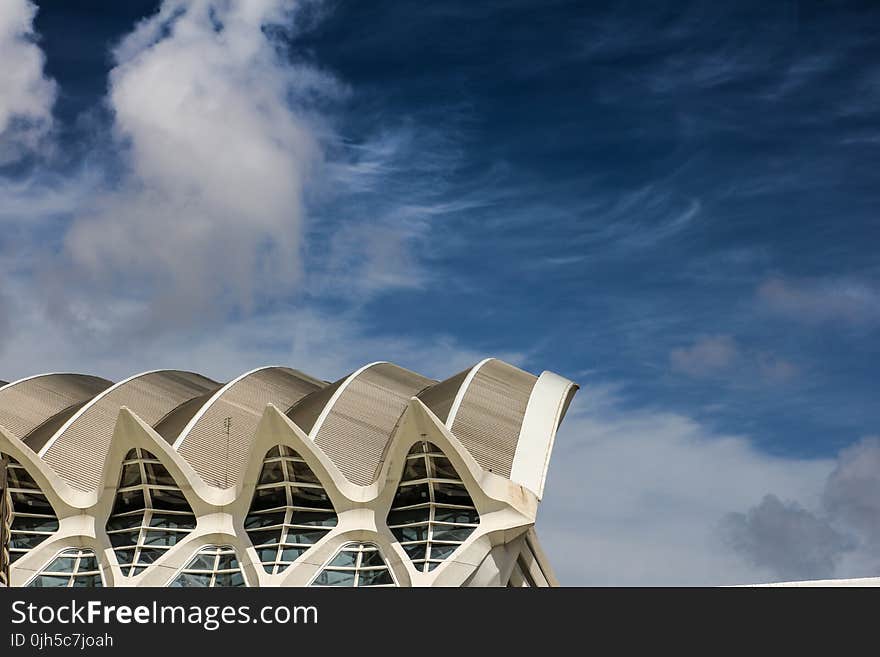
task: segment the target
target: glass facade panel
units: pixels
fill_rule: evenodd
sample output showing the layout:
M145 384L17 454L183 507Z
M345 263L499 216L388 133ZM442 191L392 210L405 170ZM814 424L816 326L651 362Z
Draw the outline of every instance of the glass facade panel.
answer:
M36 588L59 587L103 587L103 581L96 556L93 550L72 548L63 551L44 567L40 572L27 586Z
M17 461L5 455L6 467L0 474L6 476L6 486L0 486L0 523L2 527L0 531L0 581L6 581L8 567L54 533L59 526L57 517L47 497L40 489L35 481Z
M388 565L379 549L375 544L367 543L350 543L341 547L337 553L318 574L310 585L314 587L362 587L393 586L397 585Z
M140 574L146 566L161 558L166 551L185 538L196 527L196 518L184 495L166 468L147 450L136 448L127 452L112 513L105 526L124 576L134 576Z
M167 586L172 587L246 587L247 583L239 563L235 550L230 546L204 546L175 577Z
M479 523L479 515L467 490L451 463L434 444L423 441L414 445L407 456L401 481L387 518L387 524L419 572L429 572L450 556L473 532Z
M285 570L312 545L327 535L331 529L337 525L338 519L331 502L320 482L302 458L293 450L285 446L277 446L267 453L250 508L244 524L253 545L258 547L257 553L266 573L277 574Z

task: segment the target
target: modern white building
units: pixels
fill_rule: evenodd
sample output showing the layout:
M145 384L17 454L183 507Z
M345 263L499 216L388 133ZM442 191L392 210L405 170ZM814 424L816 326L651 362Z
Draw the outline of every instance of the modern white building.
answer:
M371 363L332 384L286 367L264 367L222 384L195 373L163 370L143 373L117 383L80 374L46 374L0 385L0 487L0 583L16 586L553 586L557 583L533 529L555 436L577 385L549 371L536 376L499 360L489 359L439 382L386 362Z

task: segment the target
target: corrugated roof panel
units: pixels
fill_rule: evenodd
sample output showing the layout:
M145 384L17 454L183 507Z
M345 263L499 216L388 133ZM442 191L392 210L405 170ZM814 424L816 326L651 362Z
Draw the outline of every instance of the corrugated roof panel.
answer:
M325 383L291 368L273 367L255 371L232 383L202 411L195 423L182 438L177 450L209 484L222 488L234 486L240 479L244 470L257 426L268 404L273 404L283 411L310 393L320 390Z
M85 375L64 373L43 375L29 378L8 385L0 391L0 424L20 438L25 439L36 429L56 415L77 404L87 401L111 386L112 382L98 377Z
M484 363L475 374L463 396L451 429L453 433L464 445L482 467L497 474L509 477L527 404L537 379L534 375L501 361L493 359Z
M461 386L472 368L469 368L461 372L430 387L419 393L418 397L434 414L441 422L445 423L447 419L455 398Z
M81 413L73 418L70 424L50 440L42 455L45 461L62 477L74 487L83 490L92 490L99 485L101 473L120 408L126 406L150 425L155 424L170 411L185 401L219 387L218 383L198 374L179 371L160 371L140 375L119 384L85 406Z
M409 399L436 381L389 363L378 363L364 370L348 382L330 410L315 437L315 443L322 448L345 476L353 483L360 485L368 485L375 481L388 443L399 419L406 407Z

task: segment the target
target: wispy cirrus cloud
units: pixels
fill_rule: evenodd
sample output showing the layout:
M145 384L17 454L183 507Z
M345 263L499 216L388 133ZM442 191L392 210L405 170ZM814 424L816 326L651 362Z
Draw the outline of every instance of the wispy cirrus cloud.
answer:
M778 383L792 379L800 372L796 364L765 350L745 349L732 335L720 334L699 337L689 345L673 349L669 356L670 364L673 370L691 377L701 379L717 377L724 377L734 381L762 379L774 383Z
M769 279L760 285L757 293L759 299L768 310L781 316L810 324L836 323L860 327L873 327L880 324L880 289L866 282L842 278L799 280L775 277Z

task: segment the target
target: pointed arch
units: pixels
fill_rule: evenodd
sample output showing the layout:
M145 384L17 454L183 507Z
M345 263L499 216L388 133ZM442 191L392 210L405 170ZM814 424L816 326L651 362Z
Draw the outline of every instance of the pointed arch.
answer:
M379 546L368 542L351 542L342 546L324 566L309 585L311 587L387 587L398 586L393 574Z
M3 497L2 508L5 544L3 548L7 566L12 564L53 535L59 528L58 516L47 496L23 466L16 460L6 455L0 455L6 459L5 477L6 481L2 491Z
M285 445L277 445L266 453L258 481L244 525L249 537L266 572L270 574L278 574L284 571L313 545L325 537L338 523L337 513L321 482L298 452Z
M62 587L93 588L103 587L104 583L98 559L94 551L90 549L69 548L62 551L45 566L40 571L27 585L27 587L42 588Z
M235 549L229 545L208 545L202 547L187 564L171 581L167 586L172 587L245 587L249 585L246 579Z
M421 441L414 444L407 455L402 476L387 518L387 525L418 571L427 573L439 566L472 534L479 524L480 516L466 487L452 463L434 443Z
M170 473L154 454L142 448L133 448L125 456L112 511L106 525L107 534L124 576L137 576L195 529L196 517L188 501Z

